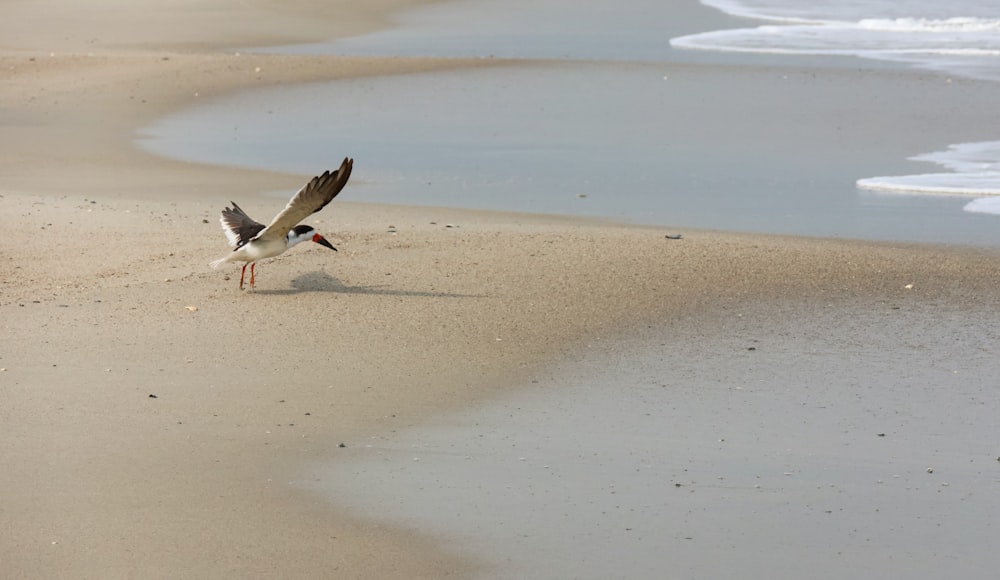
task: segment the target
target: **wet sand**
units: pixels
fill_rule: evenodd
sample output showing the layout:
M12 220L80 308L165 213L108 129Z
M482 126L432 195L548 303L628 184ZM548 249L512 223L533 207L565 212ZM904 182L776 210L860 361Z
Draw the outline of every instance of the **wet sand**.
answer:
M908 302L932 311L942 304L973 322L998 303L995 251L684 231L684 240L667 240L663 228L628 228L597 222L524 215L360 204L364 163L356 160L357 183L311 223L341 249L299 248L259 267L256 292L239 292L235 270L213 272L205 264L227 250L216 220L220 207L232 198L263 220L281 205L261 192L296 189L309 177L168 161L133 149L133 132L154 118L204 97L262 85L490 64L468 61L233 55L230 47L264 41L262 31L233 30L228 12L173 6L168 12L120 11L114 19L59 4L4 6L3 10L0 167L0 209L9 243L0 248L0 454L9 468L0 477L5 526L0 548L0 575L11 578L289 577L418 578L469 577L488 564L480 555L445 542L437 532L384 519L348 497L330 499L302 489L297 480L305 467L338 458L359 442L421 424L519 389L595 340L642 324L662 325L763 300L836 308L845 301ZM328 11L328 6L301 1L277 17L263 5L246 9L249 20L269 19L274 42L313 42L331 31L325 26L297 26ZM720 365L692 357L692 372L711 382ZM720 337L702 337L680 324L676 336L712 346ZM47 7L59 5L76 19L56 20ZM86 36L79 32L88 19L102 22ZM795 311L775 310L774 317L795 317ZM335 151L331 165L351 151ZM375 12L373 27L389 12Z
M723 577L737 573L742 578L938 578L953 573L969 578L990 578L1000 561L991 548L1000 506L996 490L1000 477L993 417L1000 411L996 395L998 319L991 307L970 318L965 307L900 295L887 300L846 299L827 304L757 301L681 317L664 326L634 328L623 336L596 336L568 360L537 373L516 389L469 408L442 414L421 425L354 441L301 473L294 484L331 499L351 497L354 511L397 524L442 535L455 552L476 555L483 563L475 577L500 578L537 576L587 578Z

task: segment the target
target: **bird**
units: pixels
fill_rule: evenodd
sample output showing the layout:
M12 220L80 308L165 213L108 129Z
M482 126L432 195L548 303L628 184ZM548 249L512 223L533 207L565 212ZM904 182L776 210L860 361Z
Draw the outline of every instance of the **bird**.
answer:
M253 220L234 202L220 213L220 222L229 244L233 249L230 254L209 264L214 270L230 262L243 262L239 289L244 290L245 271L249 264L251 270L250 289L255 288L255 266L257 261L278 256L302 241L311 241L335 251L335 247L311 226L299 224L303 219L321 210L344 188L351 174L354 159L345 158L338 170L332 172L328 170L321 175L314 177L294 195L282 211L266 226Z

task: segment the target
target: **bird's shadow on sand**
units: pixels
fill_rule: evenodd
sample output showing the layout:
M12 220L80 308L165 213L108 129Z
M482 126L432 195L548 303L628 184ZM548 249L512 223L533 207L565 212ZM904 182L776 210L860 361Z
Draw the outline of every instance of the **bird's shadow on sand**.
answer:
M291 288L285 289L261 290L255 290L254 293L264 295L293 295L311 292L324 292L331 293L415 297L460 298L468 298L481 297L481 295L460 294L443 292L424 291L395 289L387 285L369 286L357 286L347 285L323 271L317 271L298 276L291 281Z

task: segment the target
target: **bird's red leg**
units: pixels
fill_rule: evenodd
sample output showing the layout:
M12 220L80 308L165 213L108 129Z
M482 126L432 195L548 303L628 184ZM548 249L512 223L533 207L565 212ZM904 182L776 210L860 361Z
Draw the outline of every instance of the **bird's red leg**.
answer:
M255 262L251 264L251 275L250 284L251 288L255 288Z
M243 290L244 284L244 280L245 272L247 265L245 262L241 272L240 289Z

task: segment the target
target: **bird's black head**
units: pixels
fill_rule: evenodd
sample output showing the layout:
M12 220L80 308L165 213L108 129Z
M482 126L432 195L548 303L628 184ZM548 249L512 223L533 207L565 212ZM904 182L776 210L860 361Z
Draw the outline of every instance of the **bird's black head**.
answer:
M312 227L307 225L297 225L289 232L288 239L290 245L294 245L302 241L311 241L335 251L337 251L335 247L329 242Z

